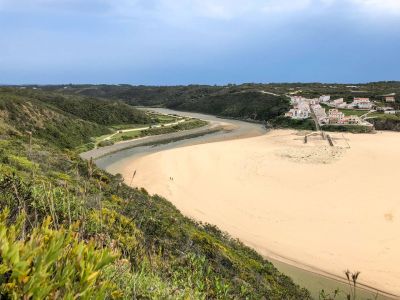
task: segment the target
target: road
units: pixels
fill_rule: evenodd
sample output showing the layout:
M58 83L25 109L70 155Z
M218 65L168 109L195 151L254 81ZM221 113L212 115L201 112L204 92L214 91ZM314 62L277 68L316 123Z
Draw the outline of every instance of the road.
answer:
M159 124L151 126L143 127L139 128L135 128L120 130L106 137L101 140L102 141L110 140L113 137L121 133L125 133L129 132L146 130L154 128L168 127L172 126L177 125L186 121L185 119L182 119L175 122L164 124Z

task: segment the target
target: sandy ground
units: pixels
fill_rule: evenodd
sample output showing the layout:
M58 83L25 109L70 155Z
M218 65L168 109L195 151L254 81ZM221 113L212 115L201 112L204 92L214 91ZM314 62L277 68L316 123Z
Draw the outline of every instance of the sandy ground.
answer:
M150 192L164 196L173 203L185 214L202 221L214 224L265 255L320 272L325 272L343 277L343 270L361 271L360 281L365 284L400 296L400 196L399 181L400 159L400 134L387 132L373 135L332 134L335 144L333 148L318 137L311 137L305 145L302 136L294 131L278 130L259 137L178 148L145 156L127 165L123 173L127 179L131 177L132 163L137 172L133 185L144 187Z

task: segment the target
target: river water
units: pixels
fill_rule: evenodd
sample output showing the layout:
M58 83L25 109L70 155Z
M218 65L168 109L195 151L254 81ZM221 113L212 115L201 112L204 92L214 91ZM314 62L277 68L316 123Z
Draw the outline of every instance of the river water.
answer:
M224 140L228 140L258 136L265 134L267 131L262 124L252 123L229 119L222 119L214 116L196 113L174 111L172 110L160 108L152 108L151 110L159 113L168 114L173 114L201 119L209 122L216 123L227 124L231 125L229 130L220 131L192 138L154 145L140 146L124 150L104 156L96 160L96 165L112 174L117 174L125 167L127 162L131 162L134 159L157 152L179 147L183 147L197 144L208 143ZM315 272L294 266L276 258L267 257L275 266L279 270L293 279L297 284L308 289L314 298L318 300L320 291L332 292L338 288L342 291L348 292L349 288L345 281L329 275L320 275L317 269ZM375 299L376 292L362 288L358 288L358 299ZM387 299L393 299L383 295L379 295L378 299L386 300ZM334 299L346 299L344 293Z

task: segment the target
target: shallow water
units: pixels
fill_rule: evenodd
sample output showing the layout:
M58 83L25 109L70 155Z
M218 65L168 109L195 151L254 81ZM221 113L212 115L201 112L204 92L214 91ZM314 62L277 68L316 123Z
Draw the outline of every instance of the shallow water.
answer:
M326 277L322 275L305 270L292 265L275 260L276 259L266 258L272 262L279 271L292 278L295 283L309 290L311 294L314 299L319 299L320 292L323 290L328 294L332 294L337 288L341 291L339 295L334 299L346 299L346 294L344 293L349 293L349 285L344 282ZM362 288L358 288L356 292L357 296L357 299L370 299L385 300L394 299L380 294L374 291L368 290Z

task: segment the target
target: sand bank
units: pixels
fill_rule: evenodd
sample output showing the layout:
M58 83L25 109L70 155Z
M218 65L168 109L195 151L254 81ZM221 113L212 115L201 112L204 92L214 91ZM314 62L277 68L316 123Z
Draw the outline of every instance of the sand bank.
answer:
M317 137L313 138L305 145L302 136L293 131L278 130L259 137L178 148L149 155L127 162L120 172L130 179L133 167L137 172L133 185L144 187L150 192L164 196L173 203L185 214L199 220L215 224L265 255L275 257L300 266L342 277L345 269L361 271L360 282L400 296L400 192L398 186L398 171L400 167L400 134L387 132L371 135L333 134L336 147L332 148Z
M109 146L102 147L96 148L80 154L83 159L98 159L105 156L128 149L141 146L165 142L172 140L176 140L209 134L220 131L228 131L232 129L232 125L221 122L210 122L208 125L192 129L179 131L170 133L150 136L143 137L130 140L126 141L122 141Z

